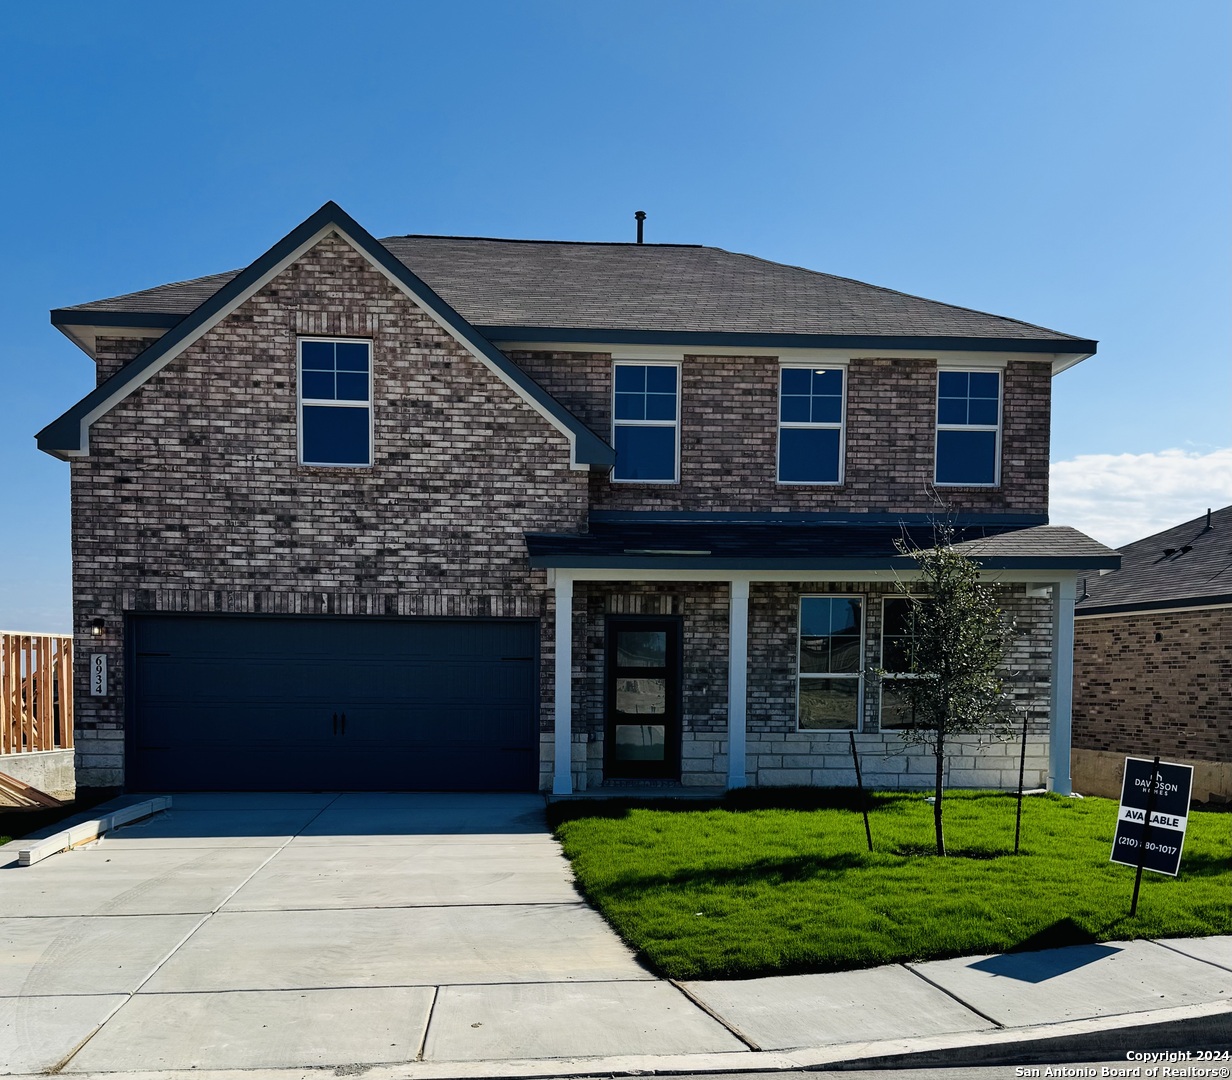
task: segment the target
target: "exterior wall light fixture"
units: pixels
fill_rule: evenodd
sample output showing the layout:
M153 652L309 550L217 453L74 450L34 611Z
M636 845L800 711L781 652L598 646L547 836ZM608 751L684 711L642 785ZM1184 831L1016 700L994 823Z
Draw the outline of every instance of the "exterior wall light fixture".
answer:
M97 617L92 620L90 627L90 633L92 638L96 640L103 638L105 624L103 618Z

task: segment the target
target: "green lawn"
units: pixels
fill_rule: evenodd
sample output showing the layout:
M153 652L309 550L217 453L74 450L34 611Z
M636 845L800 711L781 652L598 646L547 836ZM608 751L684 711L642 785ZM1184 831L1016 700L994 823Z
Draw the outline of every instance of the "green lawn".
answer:
M675 978L727 978L851 969L892 962L1140 937L1170 937L1232 933L1232 813L1192 812L1179 879L1145 872L1137 918L1128 918L1134 871L1108 862L1118 805L1112 800L1032 796L1024 800L1022 855L1013 856L1014 798L1000 793L956 792L945 795L948 859L928 854L933 844L932 807L919 793L872 795L871 823L875 852L867 851L862 819L849 793L748 791L719 808L571 803L551 806L553 822L585 895L655 971Z

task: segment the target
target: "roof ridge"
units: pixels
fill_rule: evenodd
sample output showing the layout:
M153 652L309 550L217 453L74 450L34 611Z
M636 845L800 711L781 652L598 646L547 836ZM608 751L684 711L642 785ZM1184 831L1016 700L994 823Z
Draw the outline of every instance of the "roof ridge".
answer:
M1119 552L1127 549L1154 542L1171 533L1194 528L1203 527L1198 535L1203 535L1206 531L1204 527L1208 511L1204 511L1194 518L1177 524L1127 543L1118 548ZM1213 508L1209 510L1213 524L1217 521L1222 521L1222 515L1232 512L1232 505L1219 508Z
M880 292L949 308L1003 321L1036 330L1044 331L1057 337L1079 341L1090 340L1062 332L1044 326L982 310L938 300L886 287L843 275L839 275L802 266L778 262L742 252L734 252L727 249L715 248L728 254L749 259L772 266L789 268L817 276L850 283Z
M411 239L473 240L478 241L502 243L621 247L640 247L706 249L709 245L677 243L641 243L634 241L600 241L470 236L451 234L399 234L381 238L382 244L390 240ZM710 250L723 250L715 247Z

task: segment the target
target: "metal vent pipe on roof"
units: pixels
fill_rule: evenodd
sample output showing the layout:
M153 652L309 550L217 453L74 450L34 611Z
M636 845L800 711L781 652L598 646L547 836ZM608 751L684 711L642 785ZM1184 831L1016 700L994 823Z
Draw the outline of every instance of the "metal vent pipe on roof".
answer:
M635 213L635 218L637 223L636 228L636 244L643 244L643 226L646 216L646 212L638 209Z

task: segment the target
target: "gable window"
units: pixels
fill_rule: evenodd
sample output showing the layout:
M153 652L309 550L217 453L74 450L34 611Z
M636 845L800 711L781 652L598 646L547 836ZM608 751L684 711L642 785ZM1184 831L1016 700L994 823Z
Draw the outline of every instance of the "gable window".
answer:
M660 483L674 483L678 481L679 383L680 368L675 363L641 364L617 362L614 370L613 435L616 461L612 474L612 480Z
M904 681L917 677L910 672L910 660L912 639L911 616L912 604L918 602L914 597L888 597L883 599L881 645L881 667L883 671L881 684L880 725L882 729L910 728L916 725L911 705L904 692Z
M784 367L780 369L778 482L784 484L839 484L841 476L844 406L844 373L842 368L819 369L811 367Z
M371 466L372 460L371 342L350 340L299 339L299 459L301 464L335 466Z
M939 485L995 486L998 482L999 465L1001 373L996 371L968 371L940 370L938 377L935 483Z
M798 654L798 725L801 730L858 729L862 683L863 629L863 598L848 595L838 596L805 596L800 599Z

